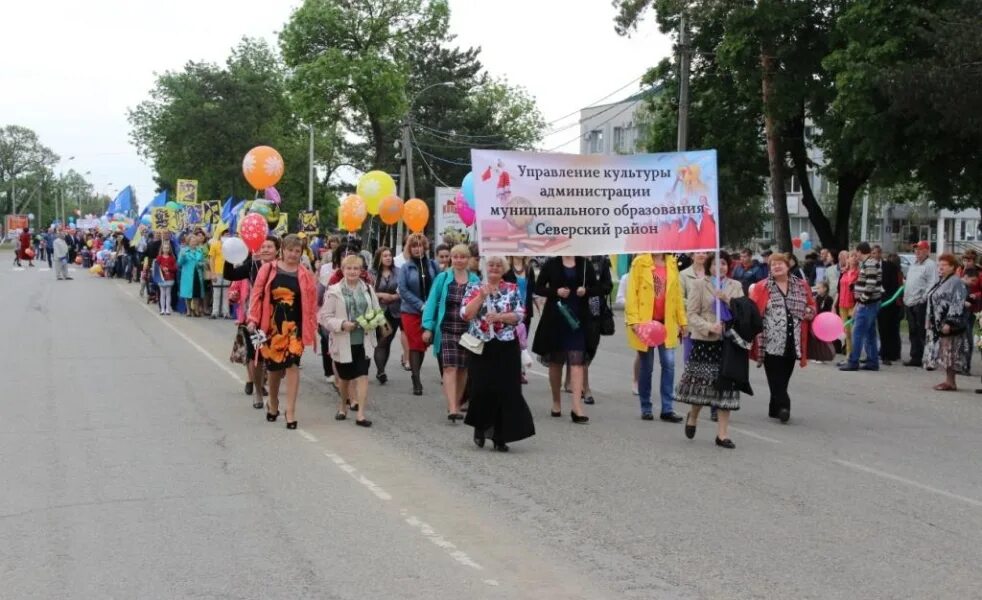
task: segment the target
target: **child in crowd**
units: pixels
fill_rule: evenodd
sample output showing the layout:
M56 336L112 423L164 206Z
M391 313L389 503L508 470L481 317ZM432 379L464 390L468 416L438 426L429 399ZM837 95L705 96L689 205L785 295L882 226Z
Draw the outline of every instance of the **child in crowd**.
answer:
M830 295L830 292L828 282L824 281L820 281L817 285L817 293L815 297L817 308L817 313L832 312L833 308L833 299Z
M160 312L161 315L171 315L171 292L174 285L177 272L177 264L176 259L171 251L171 246L169 242L164 242L161 246L160 253L155 261L155 272L157 283L160 288L159 298Z

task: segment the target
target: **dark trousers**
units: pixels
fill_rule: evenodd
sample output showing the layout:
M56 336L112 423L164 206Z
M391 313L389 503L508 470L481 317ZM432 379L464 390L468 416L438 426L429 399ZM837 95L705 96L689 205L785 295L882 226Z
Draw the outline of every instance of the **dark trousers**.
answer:
M334 377L333 361L330 354L329 347L330 339L322 329L320 333L320 338L322 357L322 363L325 377Z
M922 363L926 335L925 327L926 315L926 303L923 303L906 307L906 315L908 322L910 345L910 361L917 364Z
M788 386L795 364L797 360L792 353L788 353L783 356L765 354L764 361L764 368L770 391L770 400L768 413L770 417L776 418L781 410L790 410L790 398L788 392Z
M880 347L879 351L881 360L892 361L899 361L901 357L901 347L900 324L903 315L900 306L893 305L881 308L877 316L877 325L880 341Z

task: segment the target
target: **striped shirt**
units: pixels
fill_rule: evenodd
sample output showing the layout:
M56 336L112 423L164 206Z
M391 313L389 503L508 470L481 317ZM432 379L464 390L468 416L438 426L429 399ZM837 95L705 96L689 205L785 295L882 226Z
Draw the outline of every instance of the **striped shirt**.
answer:
M858 277L854 286L854 291L857 301L863 304L869 304L881 301L883 291L882 282L882 268L880 262L872 257L868 257L861 263Z

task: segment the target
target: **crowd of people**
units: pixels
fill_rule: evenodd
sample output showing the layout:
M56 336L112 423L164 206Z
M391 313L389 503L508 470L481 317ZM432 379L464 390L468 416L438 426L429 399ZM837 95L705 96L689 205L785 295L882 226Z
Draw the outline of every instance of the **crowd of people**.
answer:
M159 305L160 314L236 320L232 359L243 364L247 375L245 392L272 423L283 413L287 428L296 429L301 357L312 347L320 354L325 378L339 391L335 419L344 422L352 411L357 426L370 427L370 375L381 385L388 385L390 357L397 353L413 395L424 395L421 368L431 352L441 374L447 420L473 426L475 444L506 452L509 444L535 434L534 420L522 392L527 370L536 359L547 368L552 402L550 417L563 417L564 393L570 394L568 412L572 424L588 424L587 407L595 403L588 376L602 339L623 326L627 346L635 352L633 386L642 419L684 424L685 436L694 439L702 408L709 406L719 448L733 449L728 420L749 388L749 369L756 363L765 373L770 396L768 416L784 424L791 419L790 383L796 365L804 369L810 360L835 363L840 371L875 371L901 360L901 321L907 319L911 353L904 365L945 372L945 380L934 386L937 391L957 390L956 375L969 373L982 297L974 251L930 259L927 241L914 245L916 259L904 275L898 258L864 242L837 255L824 250L808 255L802 268L792 254L767 253L757 260L750 251L682 254L642 254L631 257L629 270L616 283L609 256L552 257L536 273L526 257L479 256L476 244L432 245L423 234L408 235L401 250L383 246L370 255L356 236L269 235L259 250L240 265L225 262L221 248L228 231L210 236L200 229L179 235L158 234L132 245L123 235L53 234L48 255L69 262L92 260L107 265L106 276L142 282L141 296ZM845 324L845 336L829 344L811 334L811 321L821 312L837 313ZM665 337L654 347L643 331L653 321L662 325ZM676 351L682 347L682 373L676 377ZM685 415L675 413L676 402L689 407ZM618 326L614 309L624 309ZM653 384L657 357L658 387Z

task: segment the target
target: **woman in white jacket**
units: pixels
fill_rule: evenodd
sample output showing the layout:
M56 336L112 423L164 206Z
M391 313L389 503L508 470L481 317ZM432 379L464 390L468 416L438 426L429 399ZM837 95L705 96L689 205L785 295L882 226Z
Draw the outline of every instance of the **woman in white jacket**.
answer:
M342 260L340 267L343 273L343 280L327 289L318 317L319 324L331 333L329 352L334 363L340 391L338 410L335 419L341 421L347 418L346 398L352 402L352 409L357 410L356 425L369 428L373 423L365 417L370 359L373 355L377 339L374 331L366 331L355 320L369 311L381 308L373 288L361 279L363 259L357 255L349 255Z

